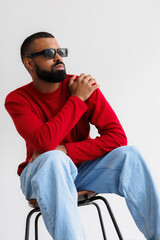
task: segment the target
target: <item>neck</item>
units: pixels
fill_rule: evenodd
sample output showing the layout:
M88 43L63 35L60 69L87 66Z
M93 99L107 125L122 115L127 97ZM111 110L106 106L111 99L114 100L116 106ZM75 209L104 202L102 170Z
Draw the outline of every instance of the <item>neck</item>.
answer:
M36 89L40 92L45 93L49 93L53 92L58 89L60 83L52 83L46 82L40 79L33 79L33 84Z

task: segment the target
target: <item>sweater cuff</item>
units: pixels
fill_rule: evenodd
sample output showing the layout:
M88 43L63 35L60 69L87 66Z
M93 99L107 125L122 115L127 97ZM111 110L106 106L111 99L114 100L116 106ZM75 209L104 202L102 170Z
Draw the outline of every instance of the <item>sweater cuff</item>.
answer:
M74 151L74 145L73 147L74 143L66 143L64 144L67 150L67 154L74 163L75 164L80 163L77 161L76 160L74 157L74 153L73 155Z
M78 97L74 95L71 95L69 99L73 101L78 103L81 108L85 111L88 109L88 105Z

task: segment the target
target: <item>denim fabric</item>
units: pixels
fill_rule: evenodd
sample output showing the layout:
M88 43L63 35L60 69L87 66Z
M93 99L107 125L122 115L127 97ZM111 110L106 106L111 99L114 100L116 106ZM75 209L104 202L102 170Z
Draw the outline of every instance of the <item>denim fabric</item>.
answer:
M85 235L77 208L77 191L90 190L100 193L114 193L126 198L126 203L137 226L148 240L160 240L160 201L154 183L146 165L141 155L136 148L129 146L123 146L125 147L120 147L105 155L92 161L87 161L82 163L78 169L69 157L61 151L56 150L47 152L40 155L31 163L29 163L23 171L20 177L22 190L27 199L36 198L40 207L45 224L49 232L54 240L69 240L73 239L78 240L86 240Z

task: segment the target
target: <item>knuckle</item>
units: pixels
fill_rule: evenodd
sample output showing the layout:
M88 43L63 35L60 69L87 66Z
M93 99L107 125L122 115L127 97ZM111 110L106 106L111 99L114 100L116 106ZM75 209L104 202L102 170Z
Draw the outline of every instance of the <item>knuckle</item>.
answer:
M79 76L81 77L85 77L87 75L83 73Z
M92 76L91 75L87 75L88 80L89 79L92 79Z
M82 81L85 77L86 75L84 73L79 76L78 81Z

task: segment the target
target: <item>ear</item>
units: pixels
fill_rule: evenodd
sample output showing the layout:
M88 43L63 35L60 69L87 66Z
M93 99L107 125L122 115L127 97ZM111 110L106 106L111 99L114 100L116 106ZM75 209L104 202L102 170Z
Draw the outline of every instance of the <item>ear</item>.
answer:
M30 58L24 58L24 64L28 71L33 71L34 67L34 63L32 59Z

